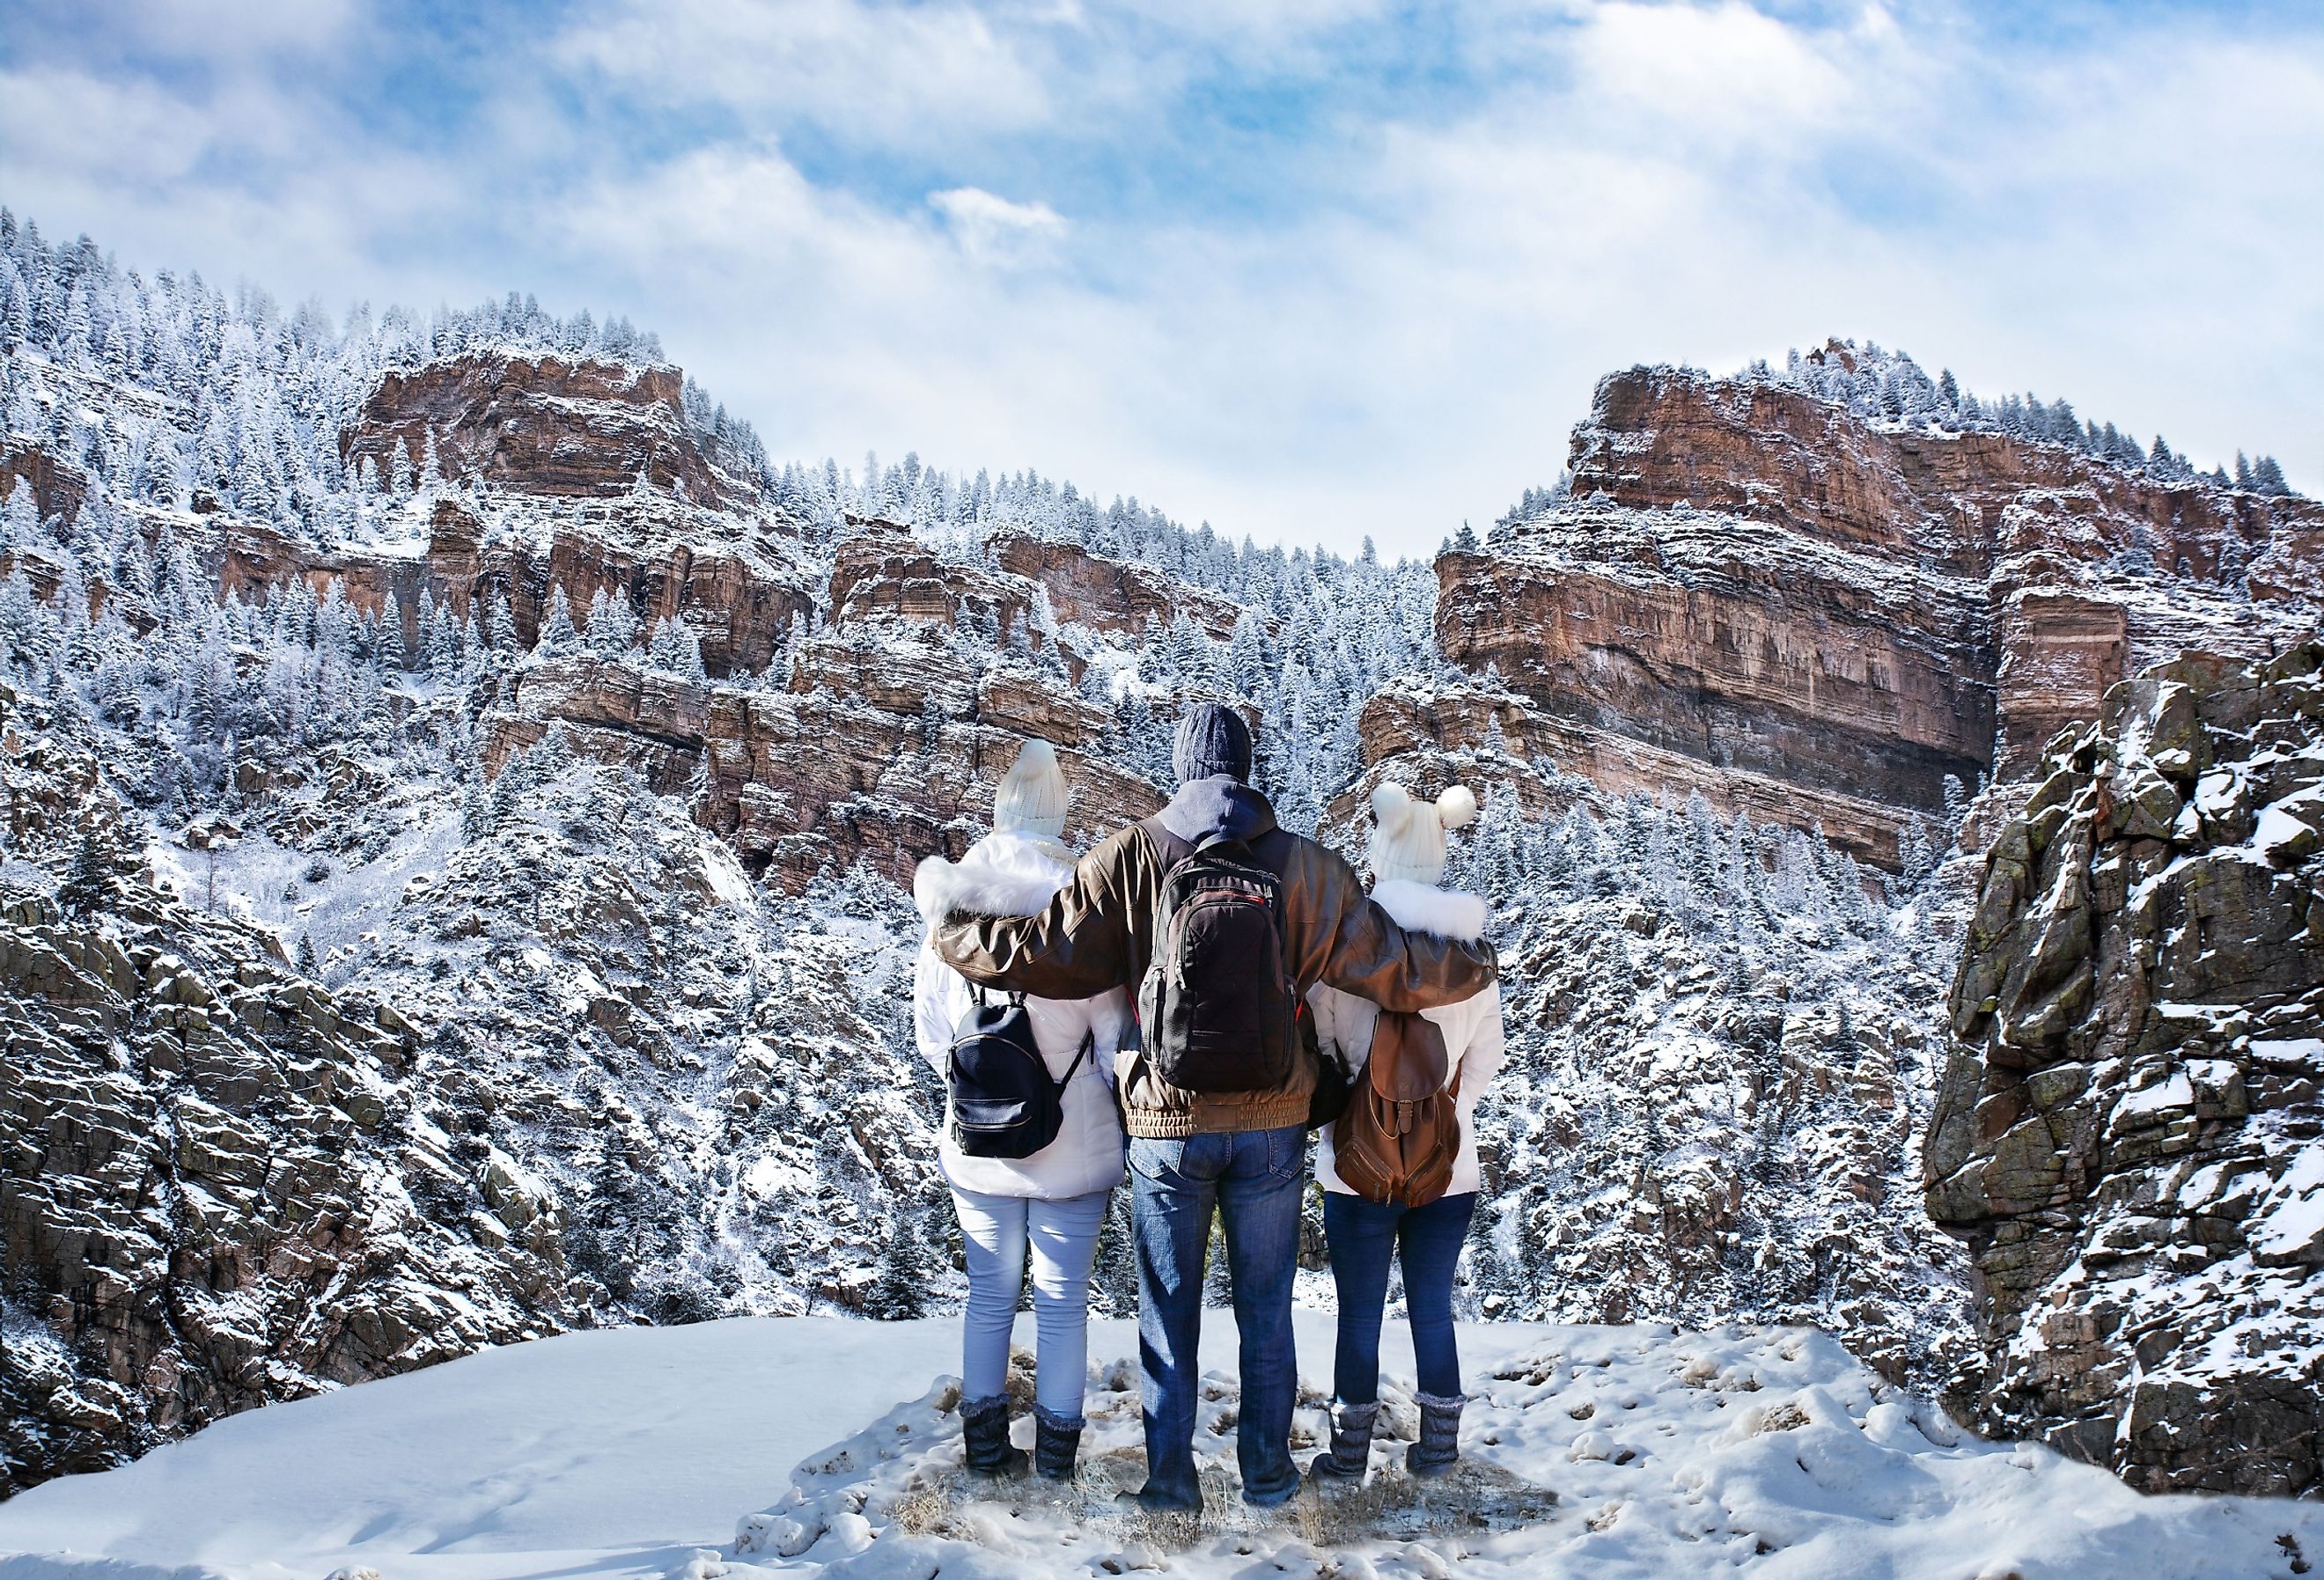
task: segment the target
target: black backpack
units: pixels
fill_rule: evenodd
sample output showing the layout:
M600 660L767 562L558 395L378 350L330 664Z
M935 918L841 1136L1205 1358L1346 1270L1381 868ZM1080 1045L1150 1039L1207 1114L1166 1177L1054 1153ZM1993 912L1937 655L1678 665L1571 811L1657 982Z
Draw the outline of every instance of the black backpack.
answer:
M1087 1034L1065 1077L1053 1081L1037 1044L1022 993L1011 993L1001 1003L989 1003L981 992L972 988L973 1003L958 1021L950 1049L947 1086L952 1137L960 1152L971 1157L1025 1159L1052 1144L1063 1126L1063 1092L1093 1047L1093 1034Z
M1213 835L1197 847L1150 821L1148 827L1170 864L1162 881L1153 934L1153 956L1139 992L1139 1014L1145 1056L1154 1076L1170 1085L1202 1093L1272 1090L1290 1085L1299 1044L1295 1018L1300 999L1285 969L1282 882L1241 842Z

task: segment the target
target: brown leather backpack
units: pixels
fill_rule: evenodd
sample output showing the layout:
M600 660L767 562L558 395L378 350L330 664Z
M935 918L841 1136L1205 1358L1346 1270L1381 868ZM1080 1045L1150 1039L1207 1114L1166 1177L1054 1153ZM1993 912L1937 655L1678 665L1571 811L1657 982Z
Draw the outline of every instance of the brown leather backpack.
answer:
M1411 1207L1424 1206L1442 1197L1449 1186L1461 1147L1457 1077L1447 1085L1449 1059L1440 1027L1417 1014L1382 1011L1378 1016L1365 1073L1356 1081L1347 1110L1333 1126L1334 1166L1342 1182L1370 1201Z

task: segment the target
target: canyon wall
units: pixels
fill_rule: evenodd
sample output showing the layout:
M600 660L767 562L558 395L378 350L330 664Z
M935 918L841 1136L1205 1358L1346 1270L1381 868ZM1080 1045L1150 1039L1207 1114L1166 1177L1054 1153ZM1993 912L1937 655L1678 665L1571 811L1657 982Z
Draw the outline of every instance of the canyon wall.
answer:
M1549 764L1589 776L1609 756L1652 763L1646 788L1680 796L1699 788L1720 808L1765 804L1771 783L1796 800L1781 819L1799 827L1820 819L1835 842L1892 866L1904 819L1940 814L1946 781L2022 778L2056 730L2093 715L2107 687L2187 647L2263 660L2314 628L2324 506L2149 475L2050 443L1871 422L1795 388L1661 369L1611 375L1571 442L1571 496L1496 530L1490 545L1441 555L1437 636L1445 658L1559 726L1545 732ZM1423 733L1475 747L1480 698L1444 696ZM1401 749L1393 729L1367 755L1377 762Z

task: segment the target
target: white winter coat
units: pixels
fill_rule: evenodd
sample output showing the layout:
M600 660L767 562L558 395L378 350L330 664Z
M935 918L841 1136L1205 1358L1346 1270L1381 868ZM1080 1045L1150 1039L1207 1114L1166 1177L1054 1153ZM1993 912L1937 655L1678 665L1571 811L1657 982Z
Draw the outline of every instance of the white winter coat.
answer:
M1480 1181L1473 1115L1477 1104L1503 1063L1503 1030L1497 983L1467 1000L1421 1012L1441 1029L1448 1057L1448 1081L1458 1076L1457 1108L1462 1143L1446 1195L1476 1192ZM1488 915L1484 901L1476 895L1401 880L1376 883L1371 897L1405 929L1464 941L1480 937ZM1307 995L1325 1055L1336 1052L1352 1074L1360 1076L1367 1064L1379 1009L1372 1003L1319 983ZM1315 1178L1324 1189L1354 1194L1336 1173L1332 1126L1320 1133Z
M1123 1178L1124 1139L1113 1090L1114 1054L1131 1027L1127 991L1117 989L1086 1000L1026 999L1035 1040L1054 1080L1065 1077L1089 1035L1094 1041L1062 1094L1062 1124L1057 1138L1041 1151L1021 1160L970 1157L957 1150L947 1124L940 1144L940 1162L947 1180L963 1190L1001 1196L1059 1200L1110 1188ZM931 926L952 911L1010 917L1038 914L1072 877L1076 857L1062 844L1018 831L996 830L972 846L958 864L936 856L922 862L915 875L915 901ZM949 1074L949 1051L957 1021L973 1003L969 984L924 941L915 971L915 1019L918 1048L941 1076Z

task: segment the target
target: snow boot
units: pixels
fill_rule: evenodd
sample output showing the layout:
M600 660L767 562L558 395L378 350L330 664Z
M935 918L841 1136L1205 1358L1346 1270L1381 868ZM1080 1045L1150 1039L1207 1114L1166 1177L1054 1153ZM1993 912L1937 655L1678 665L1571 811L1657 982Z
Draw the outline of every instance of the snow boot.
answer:
M1459 1460L1458 1436L1465 1396L1441 1397L1417 1391L1414 1396L1421 1415L1419 1438L1406 1450L1406 1469L1415 1476L1434 1476L1448 1473Z
M1010 1421L1007 1395L1000 1394L986 1399L964 1401L960 1408L963 1424L964 1466L973 1474L989 1476L1006 1476L1023 1473L1028 1456L1024 1450L1012 1447L1009 1438Z
M1331 1413L1332 1434L1330 1450L1310 1461L1309 1472L1316 1477L1361 1481L1366 1472L1371 1440L1379 1407L1378 1400L1354 1404L1334 1400Z
M1036 1445L1032 1454L1035 1472L1044 1481L1069 1481L1073 1478L1079 1445L1084 1425L1084 1418L1058 1416L1038 1405L1035 1409L1036 1424Z

